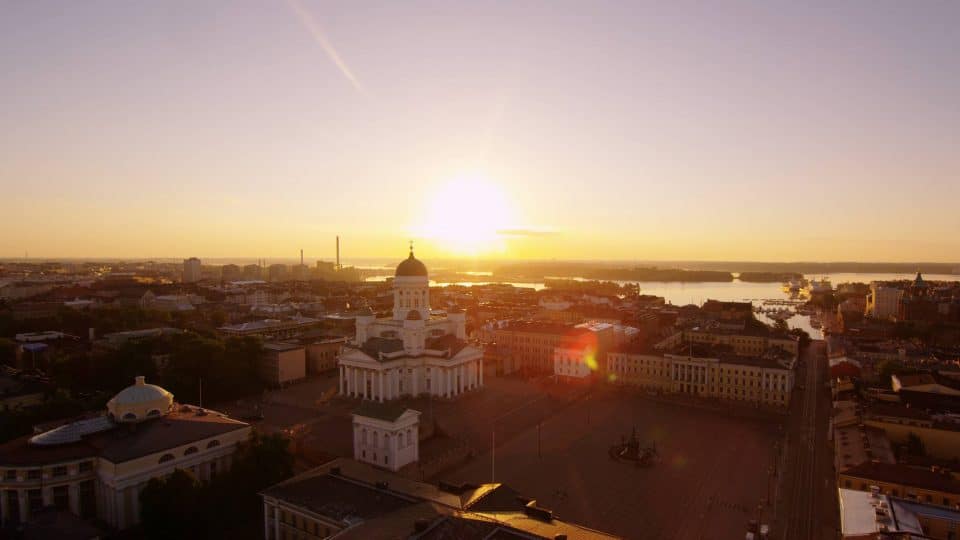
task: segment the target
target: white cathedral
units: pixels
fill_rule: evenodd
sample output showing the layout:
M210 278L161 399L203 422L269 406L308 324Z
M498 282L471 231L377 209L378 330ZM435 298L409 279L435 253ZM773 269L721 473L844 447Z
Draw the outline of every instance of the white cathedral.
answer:
M438 314L432 313L430 307L428 272L424 264L415 258L411 246L410 255L397 266L394 281L394 305L392 318L377 319L368 307L356 317L356 341L344 348L339 360L340 394L383 402L405 396L431 395L446 398L452 398L483 386L482 352L466 342L466 316L461 308Z

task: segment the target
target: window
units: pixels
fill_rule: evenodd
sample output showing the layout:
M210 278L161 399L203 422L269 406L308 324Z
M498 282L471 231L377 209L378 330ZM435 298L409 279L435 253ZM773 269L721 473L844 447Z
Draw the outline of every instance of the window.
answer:
M8 481L15 481L17 478L17 472L18 471L10 469L12 470L7 470L4 475L4 479Z
M164 463L170 461L174 459L174 455L167 453L169 454L165 454L159 459L159 463Z
M41 469L31 469L30 471L29 469L27 476L28 480L37 480L41 479L42 476Z
M81 462L78 467L79 472L83 473L84 472L88 472L92 470L92 462L88 461L84 461L86 462Z
M56 466L53 470L53 476L56 477L66 476L67 474L67 467L65 466Z
M133 413L127 413L123 415L122 419L126 421L130 421L138 419L137 418L137 416Z
M191 446L184 451L184 456L194 454L198 452L197 448L193 446Z
M219 440L212 440L207 444L207 448L214 448L220 446L220 444Z

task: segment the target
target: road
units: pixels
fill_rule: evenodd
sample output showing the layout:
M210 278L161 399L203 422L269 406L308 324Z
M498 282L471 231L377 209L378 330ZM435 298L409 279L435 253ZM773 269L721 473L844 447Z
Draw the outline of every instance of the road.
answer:
M803 353L798 374L798 385L804 386L796 392L784 444L785 452L781 463L785 465L778 509L780 530L783 540L829 539L835 538L839 520L833 464L833 451L828 435L828 423L831 406L831 400L828 385L828 375L824 341L816 340Z

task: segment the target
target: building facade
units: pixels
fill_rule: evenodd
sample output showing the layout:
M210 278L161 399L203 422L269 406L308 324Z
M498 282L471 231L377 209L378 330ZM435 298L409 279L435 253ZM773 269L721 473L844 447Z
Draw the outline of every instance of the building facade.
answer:
M466 342L466 313L457 308L439 316L430 310L429 283L426 267L415 258L411 249L409 257L398 265L394 281L394 305L392 317L377 319L368 308L356 316L356 341L345 346L339 360L339 389L341 395L383 401L424 394L447 398L452 398L483 386L482 351Z
M403 467L419 460L419 412L394 405L368 401L363 403L353 414L353 456L355 460L393 471L397 471Z
M191 257L183 261L183 276L182 281L185 283L194 283L200 281L202 276L201 269L201 260L195 257Z
M125 529L140 522L139 494L150 479L169 475L176 469L190 470L199 480L206 481L230 467L233 453L249 436L251 426L213 411L174 403L172 394L137 377L135 384L117 394L108 404L108 414L68 423L32 436L21 437L0 446L0 510L3 526L24 523L44 507L52 506L84 518L96 518L118 529Z
M683 354L664 353L651 349L632 348L628 347L612 351L607 356L609 380L616 384L637 386L646 390L667 393L681 393L727 400L749 402L765 406L784 408L789 406L795 379L793 360L770 357L751 357L732 355L711 355L708 351Z
M278 386L306 379L306 368L307 362L305 348L299 345L287 343L267 343L262 346L264 350L259 367L260 378L266 383L270 385Z
M866 315L870 317L881 319L892 319L899 318L901 314L901 310L904 293L902 289L890 286L881 282L872 282L870 285L870 290L866 300Z

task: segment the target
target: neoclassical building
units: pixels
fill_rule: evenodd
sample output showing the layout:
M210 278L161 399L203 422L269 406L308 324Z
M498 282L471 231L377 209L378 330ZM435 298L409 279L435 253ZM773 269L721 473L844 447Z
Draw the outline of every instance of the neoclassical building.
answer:
M482 351L466 342L466 315L460 308L441 314L432 313L430 305L428 272L424 264L414 257L412 247L409 256L397 266L393 286L394 305L392 317L377 319L369 308L356 317L356 336L353 343L345 346L339 360L341 395L383 401L406 395L428 394L439 397L451 398L483 386Z
M167 476L176 469L189 470L202 482L228 469L237 446L247 439L251 429L249 425L216 412L174 402L172 394L159 386L146 383L143 377L136 377L135 384L121 391L109 401L107 414L65 423L32 436L25 436L0 445L0 509L4 526L27 522L38 510L51 506L84 518L97 518L118 529L124 529L140 522L139 494L151 478Z

